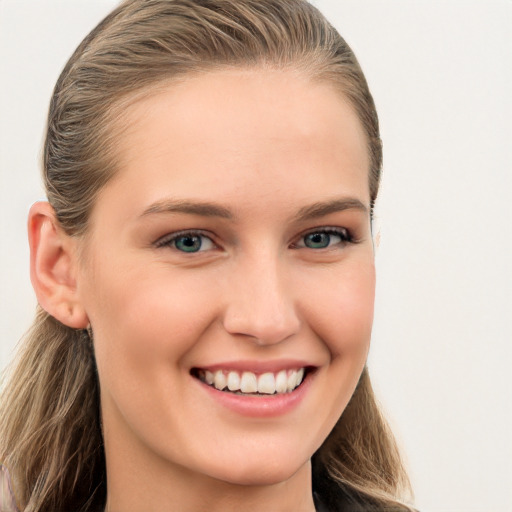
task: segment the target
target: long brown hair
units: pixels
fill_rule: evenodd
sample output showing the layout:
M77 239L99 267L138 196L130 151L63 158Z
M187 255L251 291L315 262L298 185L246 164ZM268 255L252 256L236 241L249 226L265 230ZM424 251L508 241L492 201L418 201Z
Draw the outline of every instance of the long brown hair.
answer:
M320 13L305 0L126 0L100 23L77 48L57 81L50 105L43 161L43 175L48 199L63 230L71 236L86 236L89 216L98 192L117 171L116 139L120 136L125 108L155 88L189 74L233 67L268 67L298 71L314 80L331 83L354 106L367 137L370 165L368 179L372 207L378 193L382 155L377 113L364 76L351 49ZM0 460L10 469L18 502L24 511L101 511L105 504L106 482L99 409L99 388L91 339L86 332L66 327L39 308L34 325L25 338L22 349L2 395L0 414ZM408 489L408 481L394 439L378 409L366 367L351 401L326 441L313 457L313 483L316 494L334 511L340 497L383 510L409 510L400 503L400 491Z

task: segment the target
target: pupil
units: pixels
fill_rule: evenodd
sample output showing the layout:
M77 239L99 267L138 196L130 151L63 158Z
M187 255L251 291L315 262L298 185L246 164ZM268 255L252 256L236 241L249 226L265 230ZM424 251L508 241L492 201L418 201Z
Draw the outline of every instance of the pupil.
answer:
M325 233L314 233L306 236L305 242L306 246L312 248L323 248L328 246L330 241L330 236Z
M176 247L180 250L187 252L195 252L199 250L201 246L201 242L200 237L196 236L188 236L184 237L181 237L176 240Z

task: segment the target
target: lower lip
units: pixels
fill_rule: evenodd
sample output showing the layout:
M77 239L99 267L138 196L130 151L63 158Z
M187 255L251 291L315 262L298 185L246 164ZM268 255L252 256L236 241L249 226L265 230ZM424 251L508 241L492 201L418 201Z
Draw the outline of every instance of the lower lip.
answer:
M264 396L238 395L233 393L220 391L194 377L193 378L210 397L225 407L241 415L249 417L260 418L274 417L287 414L296 408L301 402L310 388L313 375L309 371L300 386L291 392Z

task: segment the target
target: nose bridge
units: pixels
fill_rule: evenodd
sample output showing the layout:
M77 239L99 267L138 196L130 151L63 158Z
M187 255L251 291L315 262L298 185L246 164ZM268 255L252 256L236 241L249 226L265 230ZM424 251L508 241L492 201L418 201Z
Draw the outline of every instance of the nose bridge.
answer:
M230 284L229 299L224 318L224 325L227 331L233 334L245 335L250 337L257 343L262 345L278 343L288 338L298 331L301 323L296 310L293 290L285 264L281 258L268 251L261 251L250 257L241 257L236 266L236 270L232 273L233 280Z

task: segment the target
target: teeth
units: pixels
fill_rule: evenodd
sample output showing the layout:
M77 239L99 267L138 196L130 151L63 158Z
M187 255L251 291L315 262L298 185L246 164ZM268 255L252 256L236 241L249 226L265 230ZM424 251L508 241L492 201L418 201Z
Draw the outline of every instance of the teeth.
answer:
M260 375L258 379L258 393L267 394L274 394L276 390L275 378L273 373L265 373Z
M287 391L290 392L297 386L297 371L294 371L294 370L289 373L287 381Z
M233 371L232 371L228 373L227 385L229 390L232 391L238 391L240 388L240 377L238 373Z
M275 384L277 393L285 393L287 390L287 372L286 370L282 370L277 374L276 378L276 382Z
M198 375L201 380L221 391L226 391L237 392L241 394L259 394L270 395L291 392L300 385L304 377L304 367L297 370L282 370L275 374L271 372L267 372L257 376L255 373L246 371L241 374L236 371L232 371L218 370L214 372L207 370L200 370Z
M258 391L258 387L256 375L251 372L243 372L240 385L240 390L244 393L254 393Z
M219 390L223 390L226 386L227 382L226 378L223 372L221 371L217 371L214 375L214 384L215 388Z

